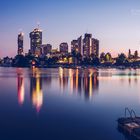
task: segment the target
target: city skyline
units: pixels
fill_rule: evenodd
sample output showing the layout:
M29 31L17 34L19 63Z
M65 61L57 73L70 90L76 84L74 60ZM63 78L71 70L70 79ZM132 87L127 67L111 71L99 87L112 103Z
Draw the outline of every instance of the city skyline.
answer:
M1 1L1 8L0 16L2 19L1 25L0 44L0 56L15 56L17 51L17 35L21 30L25 33L24 44L24 51L27 52L30 45L30 40L27 34L32 31L36 27L38 22L40 22L40 28L43 29L43 40L44 44L51 44L54 48L58 48L61 42L67 42L69 47L72 40L85 33L92 33L94 38L98 38L100 41L100 52L111 52L113 56L118 54L122 52L127 53L129 49L133 50L139 50L140 42L140 37L139 32L140 28L139 24L140 20L140 12L139 8L140 0L133 0L122 1L118 0L117 2L112 0L111 2L100 0L101 1L93 0L78 0L66 1L62 0L56 1L57 0L49 1L39 0L33 1L26 1L19 2L16 0L11 1L7 0L5 1Z
M58 140L135 140L140 140L140 55L140 0L0 0L0 87L1 91L0 96L0 104L1 108L0 113L0 140Z
M83 39L81 35L77 40L72 40L71 42L71 46L69 46L67 42L62 42L59 46L59 48L54 49L51 44L43 44L42 38L43 38L42 34L42 30L41 30L38 25L38 28L36 28L31 32L29 33L30 41L30 47L28 51L29 52L24 52L24 42L23 44L24 37L22 32L18 34L18 40L17 45L18 43L18 48L17 55L23 55L27 56L27 54L30 54L37 57L46 56L52 56L52 54L55 54L56 57L58 53L59 57L62 55L67 56L71 54L72 55L76 54L80 54L81 56L88 57L95 55L98 59L99 57L99 40L92 37L92 34L85 33L84 37Z

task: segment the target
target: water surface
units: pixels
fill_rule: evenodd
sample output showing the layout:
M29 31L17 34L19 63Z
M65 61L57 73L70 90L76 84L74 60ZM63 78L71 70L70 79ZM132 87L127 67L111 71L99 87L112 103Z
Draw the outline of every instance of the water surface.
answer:
M116 119L124 115L124 108L127 107L135 109L138 115L140 112L140 70L119 70L111 69L107 70L83 69L64 69L60 68L56 69L32 69L10 68L0 68L0 140L7 140L11 139L16 140L54 140L103 140L107 139L110 140L126 140L131 139L126 137L118 131Z

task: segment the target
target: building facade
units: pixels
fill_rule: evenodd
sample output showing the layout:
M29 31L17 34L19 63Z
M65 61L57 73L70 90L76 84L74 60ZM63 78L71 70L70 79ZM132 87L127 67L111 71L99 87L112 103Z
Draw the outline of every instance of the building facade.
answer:
M42 52L43 55L51 54L52 50L52 45L50 44L43 44L42 46L41 44Z
M83 54L82 48L83 44L82 36L81 36L76 40L71 41L71 52L73 52Z
M22 55L23 53L23 42L24 34L22 32L18 34L17 45L18 43L18 49L17 53L18 55Z
M60 53L63 54L67 54L68 52L68 43L61 43L59 47Z
M97 57L99 57L99 40L92 38L92 43L91 54L92 54Z
M91 56L89 55L92 54L92 34L88 34L86 33L83 40L83 55L87 57Z
M77 54L79 51L78 40L72 40L71 43L71 53L73 53L75 51Z
M86 57L91 57L89 56L93 55L97 57L99 57L99 40L92 37L92 34L85 34L85 36L83 40L83 47L81 47L81 51L82 49L81 53L83 50L83 54L82 55Z
M39 29L37 28L33 30L30 34L30 49L32 54L35 55L39 56L42 52L41 46L42 44L42 31Z

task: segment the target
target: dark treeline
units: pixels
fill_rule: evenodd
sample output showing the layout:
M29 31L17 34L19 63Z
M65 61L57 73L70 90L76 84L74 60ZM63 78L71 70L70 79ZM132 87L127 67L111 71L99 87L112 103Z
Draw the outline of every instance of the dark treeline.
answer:
M100 57L96 57L96 56L92 54L88 57L84 57L79 53L75 53L74 51L70 54L57 56L53 55L47 56L37 56L37 57L31 54L30 53L24 56L25 55L18 55L13 58L5 57L2 59L0 59L0 65L3 66L22 67L30 67L34 66L37 67L51 67L68 66L70 67L75 66L85 66L104 67L140 67L140 60L138 56L139 55L129 56L128 57L123 53L119 54L118 57L114 58L113 59L110 53L102 53L101 52Z

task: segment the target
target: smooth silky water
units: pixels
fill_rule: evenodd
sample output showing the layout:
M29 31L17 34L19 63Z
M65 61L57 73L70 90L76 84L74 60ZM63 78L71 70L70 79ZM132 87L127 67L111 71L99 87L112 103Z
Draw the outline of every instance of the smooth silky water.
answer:
M117 125L117 118L124 116L124 108L127 107L134 109L139 116L140 113L140 70L135 70L129 69L125 70L107 69L95 70L97 69L64 69L60 68L56 69L39 69L37 68L33 69L11 68L0 68L0 140L32 140L30 139L37 140L128 140L123 134L119 132Z

